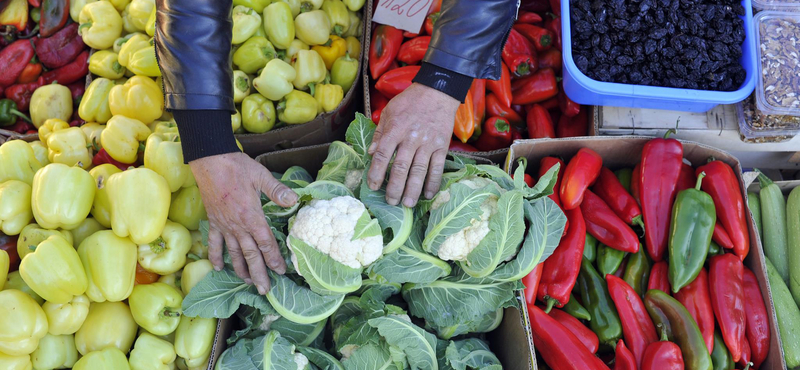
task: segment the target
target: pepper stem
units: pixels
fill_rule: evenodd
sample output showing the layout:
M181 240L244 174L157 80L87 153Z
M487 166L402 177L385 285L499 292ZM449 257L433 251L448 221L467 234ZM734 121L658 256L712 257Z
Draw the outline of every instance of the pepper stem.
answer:
M517 76L524 76L528 74L530 70L530 67L528 63L522 63L518 65L516 72L515 72Z
M545 297L545 298L547 305L545 310L543 311L548 314L550 314L549 313L557 302L557 300L550 297Z
M182 313L181 309L179 308L174 308L166 307L161 314L162 317L180 317Z
M639 215L635 217L631 220L631 224L639 226L641 228L642 232L641 236L644 236L645 234L645 227L643 221L642 215Z
M762 189L773 184L773 181L766 176L762 171L757 168L753 169L758 173L758 179Z
M677 132L677 130L675 129L668 129L663 138L666 139L668 139L671 134L676 134Z
M707 175L706 174L703 170L698 176L695 188L695 189L700 191L703 178Z
M745 367L744 370L748 370L752 367L751 366L755 365L751 362L748 362Z

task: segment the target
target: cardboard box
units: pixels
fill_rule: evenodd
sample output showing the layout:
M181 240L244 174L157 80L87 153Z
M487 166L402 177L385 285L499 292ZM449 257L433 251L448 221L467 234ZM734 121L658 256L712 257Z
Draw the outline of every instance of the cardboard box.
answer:
M651 138L623 136L621 137L605 137L527 140L514 142L509 152L508 163L512 167L516 158L526 157L531 164L537 164L543 156L559 156L570 159L580 148L590 148L602 156L605 165L613 170L623 167L632 167L640 161L642 147ZM755 229L752 213L748 219L751 250L743 263L754 272L757 277L762 294L762 298L770 314L769 320L771 337L769 354L761 369L780 370L786 369L776 319L771 292L767 280L763 250ZM683 141L684 158L696 165L702 164L711 156L732 166L740 182L742 196L746 197L746 186L743 181L741 164L735 157L726 152L701 144Z
M233 330L234 319L220 319L218 322L211 353L206 370L213 370L216 364L216 362L227 347L227 338L229 338Z

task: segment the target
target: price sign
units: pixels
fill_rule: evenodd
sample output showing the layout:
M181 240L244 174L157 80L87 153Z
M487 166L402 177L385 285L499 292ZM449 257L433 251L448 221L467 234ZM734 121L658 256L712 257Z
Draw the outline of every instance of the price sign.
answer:
M433 0L379 0L373 19L374 22L392 26L407 31L417 34L420 30L427 14L428 10L433 3Z

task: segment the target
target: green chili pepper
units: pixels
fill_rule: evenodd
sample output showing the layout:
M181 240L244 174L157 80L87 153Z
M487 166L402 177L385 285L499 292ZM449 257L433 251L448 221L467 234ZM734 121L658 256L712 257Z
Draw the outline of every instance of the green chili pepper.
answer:
M708 257L706 258L710 258L711 256L724 254L724 249L717 244L717 243L712 240L709 246Z
M587 233L586 236L584 249L583 256L589 260L590 262L594 263L596 259L596 249L598 242L594 237Z
M620 267L624 259L626 254L625 252L614 249L603 244L597 245L596 260L597 269L601 276L604 276L608 274L614 274Z
M664 292L655 289L648 291L645 295L644 304L655 325L668 328L667 333L669 340L675 342L681 349L686 370L713 370L711 357L708 351L702 335L694 319L682 304Z
M636 254L631 254L628 260L623 276L623 280L627 282L640 296L643 296L647 289L651 267L650 262L646 254L645 248L640 243L639 250Z
M616 171L615 170L615 174L622 185L625 189L627 191L630 193L630 185L632 177L632 169L628 168L624 168Z
M578 282L582 302L591 315L590 328L596 333L601 344L603 344L614 347L622 335L622 331L620 319L614 304L611 298L604 278L599 274L588 260L584 258L581 267L577 282Z
M569 300L562 309L563 311L576 318L584 320L591 321L591 315L587 309L583 306L578 301L571 293Z
M678 193L672 211L672 219L669 236L669 278L673 293L676 293L695 279L702 268L707 256L716 220L715 204L710 195L700 190L701 183L705 176L704 172L699 174L695 188L684 190Z
M714 343L713 352L710 354L713 366L713 370L729 370L735 368L735 364L728 350L725 345L722 337L718 328L714 334Z
M20 118L30 123L32 121L26 115L18 110L16 104L13 100L7 99L2 99L0 102L0 127L12 125L17 121L17 118Z

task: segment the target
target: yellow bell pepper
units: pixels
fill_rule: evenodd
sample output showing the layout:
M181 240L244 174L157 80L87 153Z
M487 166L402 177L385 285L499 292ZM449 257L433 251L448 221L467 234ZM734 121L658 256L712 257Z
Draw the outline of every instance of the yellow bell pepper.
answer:
M154 39L150 38L147 46L134 52L133 54L129 56L128 64L126 66L128 70L139 76L160 77L161 73L156 57L155 52Z
M31 186L19 180L9 180L0 184L0 231L7 235L15 235L19 234L32 218L31 203ZM1 276L5 282L5 273ZM3 270L0 266L0 274ZM183 202L191 201L188 199Z
M115 114L107 123L106 127L102 132L100 137L104 148L112 158L123 163L134 163L138 156L140 150L141 142L146 141L151 132L149 128L140 120L123 115L119 115Z
M294 39L291 43L289 47L284 51L284 55L281 59L285 62L291 64L294 62L296 54L300 50L310 50L309 45L302 41L298 39Z
M148 36L153 37L155 34L155 28L156 14L157 12L155 7L154 6L149 16L145 27L145 31Z
M321 10L316 10L303 13L297 16L295 23L297 38L310 45L318 45L325 44L328 40L331 32L331 23L329 18L325 11Z
M131 370L167 370L174 369L174 362L176 358L176 354L172 343L157 337L149 333L142 333L135 342L134 347L130 354L130 361Z
M66 121L56 118L52 118L44 121L44 123L39 127L37 131L40 142L46 144L47 140L52 133L56 131L62 130L70 127Z
M132 241L138 245L147 244L155 240L161 235L167 220L169 210L170 196L169 186L164 178L152 170L144 168L136 168L112 175L108 180L106 184L111 207L111 226L115 234L121 237L129 236Z
M11 140L0 146L0 182L4 182L8 180L18 180L31 185L35 173L42 167L42 164L38 161L32 148L27 142L20 140Z
M82 264L75 250L66 240L58 236L52 236L38 245L35 251L21 261L19 271L24 281L39 295L47 301L55 303L68 303L76 296L83 294L87 290L88 282Z
M330 112L335 110L339 105L343 98L344 94L342 87L334 84L319 84L315 86L314 97L318 104L318 112Z
M138 262L144 269L162 275L166 275L174 273L180 270L185 265L187 254L191 248L191 236L188 230L180 224L167 220L161 236L149 243L138 245Z
M17 242L17 251L21 261L28 254L32 252L40 243L52 236L59 236L65 239L70 245L74 245L73 241L73 237L70 231L64 230L59 230L45 229L34 223L24 227L20 233Z
M333 34L325 44L312 47L322 58L327 69L331 70L334 63L337 59L345 55L347 51L347 44L346 40Z
M111 50L97 50L89 57L89 71L101 77L113 80L123 77L125 73L125 68L119 63L118 59L119 55Z
M106 125L102 125L96 122L88 122L81 126L80 127L84 134L87 145L91 145L93 151L96 152L102 149L102 144L100 136L102 132L106 127Z
M297 73L292 66L280 59L273 59L265 66L261 72L260 76L253 80L253 85L258 92L269 100L278 101L294 89L291 81L294 81Z
M72 96L70 90L65 86L57 84L50 84L37 88L32 95L30 105L31 120L37 129L48 119L53 118L57 118L67 122L73 114L73 105Z
M13 356L5 354L0 351L0 368L7 370L32 370L32 365L30 359L30 355L27 354L19 356Z
M175 289L180 292L181 271L166 275L160 276L157 282L165 284Z
M291 11L293 19L294 18L296 18L301 12L301 7L302 5L301 0L276 0L287 4L289 7Z
M112 175L123 171L111 164L102 164L89 171L95 182L96 189L91 211L91 213L98 222L106 228L111 228L111 204L107 189L107 181Z
M137 327L128 305L122 302L102 302L100 303L91 303L88 314L83 324L75 334L75 341L78 351L84 356L90 352L112 347L128 353L135 339ZM88 368L92 370L102 368Z
M359 12L348 11L350 26L347 32L343 33L342 37L352 37L357 38L362 36L363 32L363 26L361 16ZM361 1L357 0L355 1Z
M78 331L86 319L89 311L90 305L89 298L85 295L80 295L74 297L70 302L63 304L59 304L51 302L45 302L42 307L47 319L49 328L48 333L52 335L71 335Z
M19 290L27 295L36 302L40 306L44 303L44 299L37 294L29 287L27 285L21 277L19 271L15 271L13 272L9 272L6 281L4 285L4 290Z
M191 231L192 246L189 252L189 256L193 258L200 259L208 259L208 249L207 245L203 244L202 240L202 236L201 232L197 231Z
M192 231L198 230L200 221L208 218L203 204L200 192L196 185L180 189L172 195L168 219L178 223Z
M237 5L232 9L232 20L233 24L232 29L232 45L241 44L252 36L260 26L262 28L262 19L260 14L247 6Z
M299 50L296 55L296 60L294 64L294 68L296 72L296 77L293 82L296 89L301 90L306 90L309 88L309 84L322 82L326 78L327 72L324 62L320 55L315 50Z
M118 56L118 61L121 66L125 67L129 65L132 58L135 53L140 50L144 49L149 46L149 39L150 39L147 35L137 32L122 44Z
M245 98L242 104L242 124L245 130L252 133L264 133L274 128L276 115L273 102L269 100L260 94L254 93Z
M4 286L7 279L10 265L10 259L8 253L4 250L0 250L0 290L2 290Z
M242 119L241 114L237 108L235 113L231 115L231 119L232 131L235 133L240 133L236 131L239 131L241 128L241 123Z
M188 180L188 178L191 174L191 169L188 164L185 164L180 141L176 135L172 140L166 135L154 133L148 137L145 147L144 158L144 164L145 168L151 169L166 179L171 193L180 189Z
M250 94L251 87L250 86L250 77L244 72L240 70L234 70L233 73L233 79L234 103L240 103L244 98Z
M84 267L88 281L88 286L86 294L92 302L116 302L124 300L131 294L135 281L137 253L136 245L127 238L121 238L117 236L110 230L96 232L81 243L77 251Z
M79 104L78 113L81 118L87 122L106 123L112 116L108 100L109 93L115 85L114 81L104 78L98 78L93 80L87 88ZM40 129L40 138L41 136L41 127Z
M324 0L322 7L322 10L328 15L332 28L332 32L336 35L340 36L349 30L350 24L350 19L347 7L341 0Z
M343 0L344 3L351 12L358 12L364 6L365 2L365 0Z
M71 231L74 241L73 246L78 246L87 238L96 232L107 229L95 219L90 217L84 220L79 226Z
M136 285L128 300L131 308L131 312L137 324L149 332L155 335L166 335L176 330L181 319L181 306L183 298L180 291L164 283L157 282L150 284Z
M105 0L110 2L119 13L122 13L130 2L132 0Z
M51 163L57 163L64 164L68 166L75 166L87 169L92 166L92 155L90 146L87 146L85 135L79 127L69 127L65 129L53 132L47 139L48 157Z
M341 86L344 92L348 92L353 85L358 75L359 66L358 65L358 60L351 58L349 54L339 58L335 61L331 70L331 83Z
M114 41L112 49L115 53L119 54L121 51L123 45L133 37L137 35L142 35L142 33L140 32L133 32L135 33L130 33L122 36L118 38Z
M13 356L22 356L32 353L38 345L40 339L46 335L48 328L48 322L42 309L32 298L19 290L7 289L0 292L0 353Z
M69 10L70 16L73 22L79 23L79 16L82 9L85 5L89 3L99 1L97 0L71 0L69 6Z
M263 13L265 7L271 3L271 0L233 0L233 5L236 6L241 5L246 6L253 9L259 13Z
M163 114L164 108L164 98L161 87L155 83L152 79L142 76L134 76L127 81L122 85L117 85L112 88L109 94L109 104L112 115L121 115L141 121L143 123L147 124L159 118Z
M44 143L38 140L29 143L30 147L33 149L34 155L39 162L42 166L46 165L50 163L48 157L48 151ZM1 167L3 165L0 165L0 169Z
M91 209L95 191L94 180L89 173L79 168L72 168L66 165L58 163L51 163L36 173L33 180L31 209L38 224L47 229L63 228L69 230L75 228L87 217Z
M232 61L240 70L246 73L255 73L266 65L266 63L276 57L277 53L272 43L264 37L258 36L254 36L243 43L232 55Z
M280 49L284 49L288 48L291 42L295 37L295 25L292 10L288 4L284 2L278 1L271 4L265 8L263 17L264 27L270 42Z
M123 352L116 348L112 347L87 353L78 361L74 365L73 370L131 370L128 361Z
M78 354L74 340L73 335L57 335L47 334L39 341L39 345L35 351L31 354L31 362L34 369L55 369L70 368L74 366L78 359Z
M122 19L117 11L111 3L107 1L97 1L85 5L79 15L79 21L80 25L78 32L81 36L85 44L95 49L99 50L111 48L114 42L120 35L122 31Z
M317 10L321 8L323 4L323 0L302 0L300 6L301 13L302 12L306 12L314 10Z
M202 259L186 264L183 270L181 278L181 289L184 295L188 295L192 288L198 284L205 276L213 270L213 266L209 260L205 259Z
M124 27L127 32L140 32L145 31L147 22L152 11L155 6L155 0L132 0L125 8L122 12L123 23Z
M217 318L191 318L183 315L180 320L176 333L174 345L177 355L184 359L187 366L192 367L200 366L207 362L210 355L214 338L216 332L217 322Z
M300 124L308 122L316 117L318 110L318 106L317 102L313 96L305 92L297 90L293 90L278 106L278 116L281 121L287 124Z

